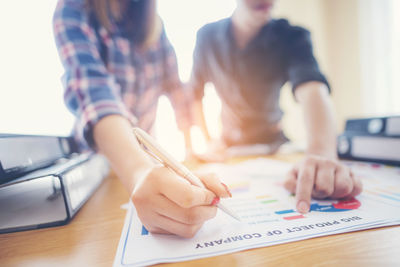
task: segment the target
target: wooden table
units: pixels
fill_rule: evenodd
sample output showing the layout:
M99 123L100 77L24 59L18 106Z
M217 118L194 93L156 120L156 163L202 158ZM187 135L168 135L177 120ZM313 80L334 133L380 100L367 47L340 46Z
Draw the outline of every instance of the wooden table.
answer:
M0 235L0 266L106 266L112 266L113 261L117 248L125 217L125 211L119 207L128 201L128 195L122 186L114 175L110 175L96 192L78 213L71 223L65 226ZM226 255L179 263L165 264L167 266L307 266L400 266L400 226L395 226L317 238L285 244L233 253ZM274 156L275 158L292 160L293 157Z

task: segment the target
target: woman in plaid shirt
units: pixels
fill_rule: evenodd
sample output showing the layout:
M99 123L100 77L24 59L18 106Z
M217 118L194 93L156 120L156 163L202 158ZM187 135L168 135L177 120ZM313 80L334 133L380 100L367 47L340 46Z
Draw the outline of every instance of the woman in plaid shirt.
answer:
M145 130L150 131L155 119L157 99L162 93L169 97L175 109L180 129L187 127L189 122L184 93L178 75L176 57L173 49L167 38L161 22L156 13L154 0L59 0L53 19L54 32L59 54L65 69L63 80L65 91L64 96L66 104L76 117L75 132L79 140L106 155L116 173L132 196L132 200L144 225L149 231L157 233L171 233L186 237L192 237L205 221L215 216L219 197L228 197L230 192L213 176L201 177L208 189L204 189L190 185L187 181L171 172L169 169L155 165L140 147L132 131L132 125L138 126Z

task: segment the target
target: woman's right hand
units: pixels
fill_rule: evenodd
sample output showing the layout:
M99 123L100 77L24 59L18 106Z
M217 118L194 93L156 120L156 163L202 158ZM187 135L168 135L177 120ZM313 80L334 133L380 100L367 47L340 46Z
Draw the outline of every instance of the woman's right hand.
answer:
M169 169L163 166L156 166L146 175L137 180L131 198L141 221L148 231L153 233L172 234L188 238L193 237L201 227L205 221L215 217L217 210L217 205L220 197L228 197L230 194L226 187L213 175L200 176L200 178L208 189L195 186Z
M202 188L192 185L186 180L167 168L159 165L155 165L153 160L143 151L132 132L132 127L126 119L118 115L111 115L101 119L94 127L94 138L99 149L109 160L113 169L128 191L132 192L131 199L136 208L139 217L145 227L152 233L167 233L174 234L184 237L193 237L205 221L214 217L216 213L216 204L220 197L227 197L231 195L226 187L213 175L199 176L207 189Z

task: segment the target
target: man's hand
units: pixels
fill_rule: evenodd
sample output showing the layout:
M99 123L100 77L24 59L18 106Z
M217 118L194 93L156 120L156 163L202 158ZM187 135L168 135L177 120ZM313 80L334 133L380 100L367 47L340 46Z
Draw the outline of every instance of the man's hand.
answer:
M315 155L307 155L304 159L291 170L288 174L284 184L285 188L296 195L296 205L298 212L305 213L309 211L311 198L322 199L329 198L338 199L354 197L362 192L362 184L359 178L355 177L350 169L336 160L329 159Z

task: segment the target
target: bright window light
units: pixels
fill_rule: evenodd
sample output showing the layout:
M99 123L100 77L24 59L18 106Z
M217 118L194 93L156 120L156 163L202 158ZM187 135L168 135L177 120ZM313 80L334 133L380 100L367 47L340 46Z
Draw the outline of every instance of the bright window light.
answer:
M197 30L206 24L212 22L228 17L232 14L236 4L235 0L200 0L160 0L157 2L158 6L158 11L164 23L168 37L175 49L177 55L180 74L182 80L185 81L189 80L192 64L192 55L195 44Z
M178 129L171 104L167 97L161 96L158 102L158 106L155 125L155 137L162 147L177 159L181 161L184 160L185 156L184 138L182 133Z
M1 73L0 108L0 133L47 134L66 135L70 133L74 119L65 106L63 100L63 90L61 82L61 77L63 73L63 68L58 56L52 30L52 17L57 1L51 0L42 0L38 1L0 1L0 30L2 37L0 48L0 69Z
M158 12L163 20L168 37L175 49L177 56L180 76L183 82L187 82L190 76L192 65L192 57L196 39L196 34L199 29L206 24L212 22L228 17L232 14L236 4L236 0L204 0L200 1L196 0L169 0L167 1L158 1ZM218 138L221 131L220 114L221 104L212 85L206 85L205 94L203 101L204 112L207 125L211 137ZM199 128L195 127L191 131L191 136L194 151L198 153L205 152L206 146L205 139ZM173 111L167 109L162 101L158 107L158 111L157 123L167 120L174 116ZM167 140L173 136L179 135L178 131L174 132L170 131L171 136L162 140L161 136L157 136L162 146L167 149L168 144ZM175 151L171 148L170 152L182 160L180 152ZM160 129L160 126L156 125L156 129ZM185 143L182 137L181 144ZM161 131L165 137L164 131Z
M195 153L201 154L206 152L206 141L205 137L198 126L193 126L190 131L191 137L191 141L193 145L193 147L192 148Z

